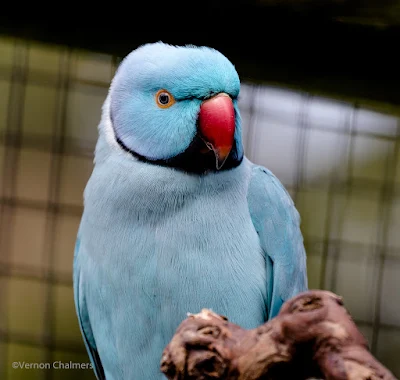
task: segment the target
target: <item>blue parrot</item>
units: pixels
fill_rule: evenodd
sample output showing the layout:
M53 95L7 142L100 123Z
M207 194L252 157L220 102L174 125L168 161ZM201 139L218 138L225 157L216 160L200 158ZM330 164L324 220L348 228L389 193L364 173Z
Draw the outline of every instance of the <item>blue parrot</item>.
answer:
M142 45L127 55L118 67L103 105L99 124L93 171L84 190L84 209L77 234L73 267L74 299L81 333L97 378L110 380L125 379L145 380L164 379L160 366L162 352L187 314L208 308L245 328L254 328L277 315L284 301L307 289L306 257L300 225L300 217L289 194L271 171L250 161L244 155L240 114L238 106L240 83L238 73L228 58L215 49L190 45L178 46L158 42Z

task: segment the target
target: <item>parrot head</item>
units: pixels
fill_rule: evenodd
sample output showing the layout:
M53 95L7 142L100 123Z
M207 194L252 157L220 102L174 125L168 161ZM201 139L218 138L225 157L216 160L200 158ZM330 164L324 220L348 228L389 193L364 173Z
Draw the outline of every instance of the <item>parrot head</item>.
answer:
M221 53L208 47L184 46L174 46L159 42L144 45L133 51L121 62L110 86L110 117L115 138L120 147L138 159L153 164L166 166L187 172L200 174L212 171L226 170L236 167L241 163L243 156L240 116L237 102L240 89L239 77L232 63Z

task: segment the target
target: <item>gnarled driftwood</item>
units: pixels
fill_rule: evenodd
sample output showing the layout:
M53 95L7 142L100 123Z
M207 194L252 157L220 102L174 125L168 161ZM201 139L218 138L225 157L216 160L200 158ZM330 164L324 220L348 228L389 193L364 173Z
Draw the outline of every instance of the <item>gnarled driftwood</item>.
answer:
M219 379L236 380L283 379L287 380L317 378L337 380L394 380L393 374L375 359L368 349L367 342L344 307L340 297L330 292L317 290L301 293L284 304L278 316L253 330L246 330L228 321L225 317L218 315L204 308L199 314L191 315L181 323L172 339L165 349L161 361L161 370L170 380Z

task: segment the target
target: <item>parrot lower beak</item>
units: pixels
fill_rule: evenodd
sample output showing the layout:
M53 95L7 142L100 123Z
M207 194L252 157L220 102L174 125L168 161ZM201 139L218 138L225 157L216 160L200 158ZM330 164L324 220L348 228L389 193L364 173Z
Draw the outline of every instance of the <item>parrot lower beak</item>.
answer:
M230 146L221 147L217 149L214 148L213 150L216 157L216 169L219 170L222 168L225 163L226 159L227 159L232 148L232 145Z
M226 93L219 93L213 97L204 101L201 106L198 119L199 123L199 128L203 139L208 149L214 152L216 159L216 165L217 171L221 169L226 161L231 151L234 142L235 122L235 112L232 100Z

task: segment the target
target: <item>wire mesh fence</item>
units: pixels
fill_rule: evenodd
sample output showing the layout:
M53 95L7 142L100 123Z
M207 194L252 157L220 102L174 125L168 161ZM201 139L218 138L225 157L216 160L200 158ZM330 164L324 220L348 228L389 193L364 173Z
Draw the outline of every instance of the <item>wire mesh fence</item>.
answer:
M75 238L82 211L82 199L84 187L93 167L93 154L101 108L118 62L116 57L59 47L2 38L0 45L0 379L94 379L93 371L67 368L74 363L89 363L75 316L72 288L72 263ZM274 172L290 192L302 217L302 229L308 256L309 283L311 288L329 289L343 296L346 306L369 341L374 355L400 377L400 262L400 160L399 155L400 121L397 116L374 111L365 107L356 99L352 102L342 102L300 91L258 84L243 83L240 98L246 155L255 162L264 165ZM41 368L13 368L12 362L41 363Z

